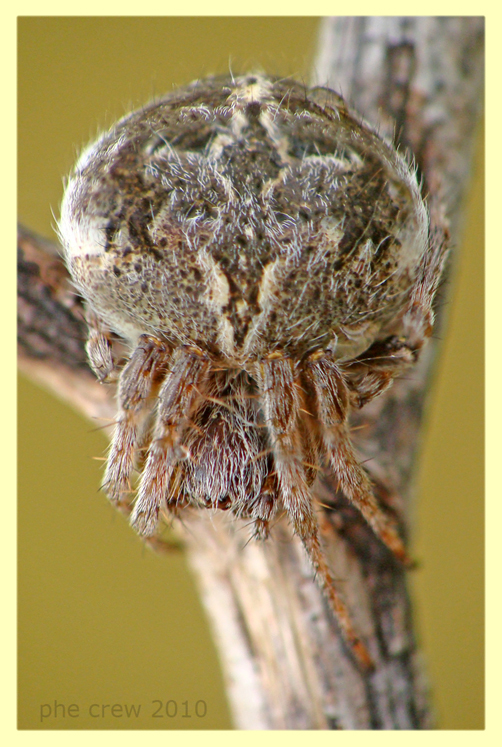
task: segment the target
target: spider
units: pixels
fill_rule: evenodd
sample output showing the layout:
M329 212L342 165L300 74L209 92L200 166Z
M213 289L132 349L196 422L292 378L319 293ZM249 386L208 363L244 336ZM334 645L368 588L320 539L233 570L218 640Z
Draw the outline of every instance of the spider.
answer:
M160 515L175 515L185 506L226 510L251 521L254 536L265 540L275 515L284 510L303 545L347 642L362 665L371 666L369 653L354 628L321 547L314 486L319 471L331 466L342 490L394 556L406 563L406 551L393 521L378 504L367 473L355 457L348 424L349 413L377 397L415 361L433 326L432 304L444 261L444 249L430 241L429 219L414 171L399 153L347 107L341 96L326 88L308 88L295 81L252 74L239 77L211 77L186 86L129 115L84 151L67 183L59 228L69 270L88 307L90 365L102 382L118 375L118 419L107 463L105 486L111 500L128 509L132 526L144 537L155 536ZM122 336L131 352L124 365L114 362L111 333ZM134 470L141 473L135 503L129 499Z

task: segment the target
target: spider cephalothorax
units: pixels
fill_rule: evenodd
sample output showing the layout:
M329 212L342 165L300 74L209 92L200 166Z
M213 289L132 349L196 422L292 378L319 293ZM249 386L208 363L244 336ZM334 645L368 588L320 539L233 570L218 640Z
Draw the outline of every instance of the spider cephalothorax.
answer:
M352 628L321 550L312 489L318 470L329 463L343 491L394 554L404 560L405 550L392 522L376 502L367 474L354 457L347 421L351 407L360 407L380 393L414 360L433 324L432 303L443 261L442 251L430 249L428 218L414 173L399 154L349 111L340 96L324 88L309 89L294 81L252 75L205 79L181 89L128 116L83 153L69 181L63 203L60 230L71 275L88 304L90 325L88 351L91 364L101 380L113 374L114 366L107 329L125 338L132 351L119 376L119 415L104 482L111 500L128 503L133 469L142 472L130 522L142 536L155 534L160 510L171 514L186 505L225 509L252 520L256 537L265 537L277 509L285 510L305 547L344 632L360 659L368 663L367 653Z

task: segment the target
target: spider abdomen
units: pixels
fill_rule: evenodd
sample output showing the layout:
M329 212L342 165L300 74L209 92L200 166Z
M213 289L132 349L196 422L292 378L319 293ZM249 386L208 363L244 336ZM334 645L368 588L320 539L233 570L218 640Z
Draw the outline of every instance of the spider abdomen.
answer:
M81 292L116 332L134 341L143 333L154 334L173 344L193 344L231 362L245 362L278 349L299 358L316 349L327 347L342 359L363 351L405 304L427 242L427 218L414 175L395 151L349 113L339 98L334 103L317 88L311 93L295 81L246 76L236 79L216 79L190 85L123 119L82 156L65 192L60 229L71 272Z

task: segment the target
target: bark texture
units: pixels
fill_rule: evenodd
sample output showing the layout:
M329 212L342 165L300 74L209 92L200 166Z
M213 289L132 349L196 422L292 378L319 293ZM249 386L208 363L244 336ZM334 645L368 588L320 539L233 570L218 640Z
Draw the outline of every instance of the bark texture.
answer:
M326 474L319 482L317 492L323 507L320 521L327 558L344 593L358 630L362 633L375 663L374 672L361 672L346 647L326 603L312 579L312 572L300 542L283 521L277 524L268 543L248 542L244 526L221 512L210 519L205 512L186 512L184 537L221 656L236 727L243 729L424 729L432 726L427 700L427 688L415 642L405 572L373 534ZM460 207L469 173L473 138L481 103L483 72L483 19L471 18L369 18L327 18L322 27L315 82L336 88L368 120L415 156L429 200L437 240L441 240L449 222L454 242L458 240ZM19 234L19 314L20 364L25 373L46 383L89 417L114 417L113 391L98 384L87 366L84 348L85 330L80 299L73 293L57 247L22 229ZM353 417L357 446L381 501L398 517L404 536L407 532L406 509L428 375L434 356L434 345L429 344L414 372Z

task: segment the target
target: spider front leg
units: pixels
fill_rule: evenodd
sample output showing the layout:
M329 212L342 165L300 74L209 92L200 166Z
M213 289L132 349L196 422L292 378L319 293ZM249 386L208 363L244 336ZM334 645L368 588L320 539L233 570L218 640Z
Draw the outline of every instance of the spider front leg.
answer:
M449 236L447 228L436 230L436 235L430 236L430 245L422 257L418 274L412 289L409 300L402 317L402 334L408 346L418 354L426 341L432 334L435 316L433 304L441 279L448 252L448 240Z
M277 482L277 475L273 474L268 474L265 480L260 494L258 498L249 508L248 514L253 520L253 531L252 536L257 540L261 541L265 540L269 537L270 529L270 524L277 511L277 496L279 493L279 488Z
M369 478L357 460L351 443L347 419L350 406L349 393L345 380L338 365L328 358L319 358L318 354L314 354L307 362L304 369L310 387L313 391L319 426L329 460L339 481L340 488L346 496L358 509L376 534L401 562L409 562L403 543L392 521L382 510L375 499Z
M85 347L89 363L93 371L100 382L108 382L114 379L117 372L117 367L114 359L111 338L108 330L104 328L103 324L96 314L88 308L85 315L86 320L88 327L88 335Z
M148 411L148 401L151 395L155 377L159 370L166 365L171 351L163 342L143 334L139 339L138 344L120 376L118 396L119 406L119 415L108 459L104 485L110 500L121 503L125 494L131 491L130 478L132 472L143 420Z
M399 376L411 365L415 362L417 356L416 351L409 346L405 338L393 335L381 341L374 342L367 351L353 360L341 365L350 393L350 403L353 407L360 408L384 392L392 384L394 379Z
M349 613L336 588L335 582L326 562L321 548L318 524L314 511L313 497L309 487L304 464L304 454L299 424L302 414L301 386L296 379L294 362L289 359L270 358L260 362L257 367L257 378L260 389L265 420L270 438L281 498L296 533L300 536L321 586L339 623L342 633L361 665L369 669L374 665L367 650L355 631Z
M385 338L374 342L363 354L341 366L351 393L351 405L360 408L383 392L412 364L416 361L421 350L433 331L434 319L433 303L439 284L447 254L447 237L442 234L433 238L431 244L422 256L418 273L405 306L395 327L397 334L390 334Z
M188 450L180 441L188 424L193 405L200 396L197 387L203 380L209 368L210 361L196 350L191 348L180 348L174 353L170 363L170 369L160 389L155 429L140 483L137 500L131 515L131 524L140 535L149 536L155 533L161 504L166 499L170 482L176 466L179 461L189 457Z

